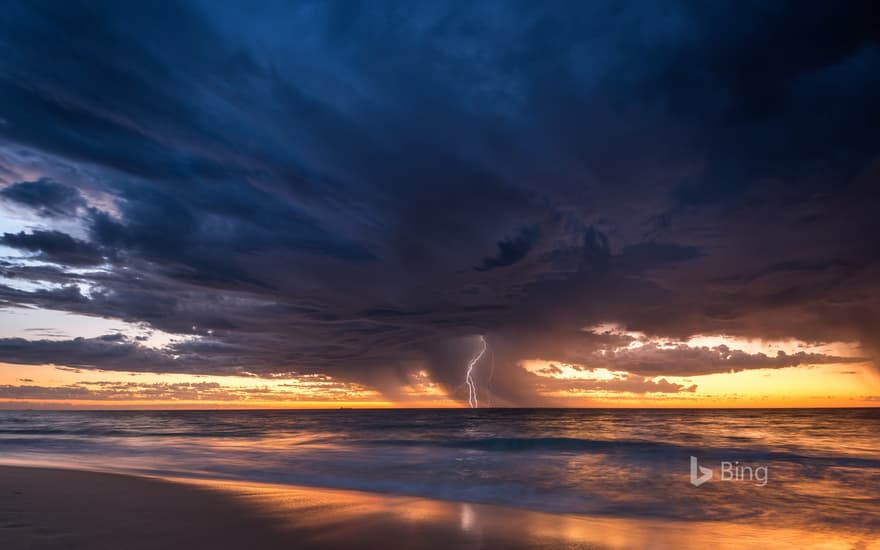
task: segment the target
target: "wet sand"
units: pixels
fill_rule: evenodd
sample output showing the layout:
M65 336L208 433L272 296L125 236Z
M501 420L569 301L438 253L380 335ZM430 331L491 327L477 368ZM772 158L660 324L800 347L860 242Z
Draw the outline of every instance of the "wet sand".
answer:
M310 548L335 550L357 548L502 548L506 549L529 548L655 549L676 548L852 548L867 549L880 547L871 537L715 522L689 522L555 515L510 508L347 491L236 482L194 480L174 481L124 475L65 470L0 466L0 549L141 549Z

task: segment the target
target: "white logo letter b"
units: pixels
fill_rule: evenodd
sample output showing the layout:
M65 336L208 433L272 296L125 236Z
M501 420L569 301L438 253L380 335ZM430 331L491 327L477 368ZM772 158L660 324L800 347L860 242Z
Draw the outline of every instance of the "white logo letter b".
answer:
M697 487L708 481L712 478L713 474L712 469L704 467L698 465L698 459L694 456L690 456L690 483ZM698 470L701 475L698 478Z

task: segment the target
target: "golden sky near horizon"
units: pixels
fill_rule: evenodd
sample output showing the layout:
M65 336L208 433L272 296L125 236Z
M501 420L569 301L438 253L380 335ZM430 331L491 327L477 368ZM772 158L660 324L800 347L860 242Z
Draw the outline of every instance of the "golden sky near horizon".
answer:
M564 407L841 407L880 406L880 374L856 342L809 343L796 340L758 340L719 335L698 335L681 341L652 337L610 323L582 329L586 337L608 340L579 361L565 362L534 358L499 367L495 377L515 376L520 383L533 385L534 404ZM467 407L467 390L463 383L458 388L435 379L428 368L415 366L383 390L354 379L345 380L326 374L279 373L259 376L242 370L240 375L133 371L122 365L112 370L49 364L16 364L4 362L0 356L0 408L318 408L363 407ZM89 339L112 333L136 339L147 349L164 349L175 342L198 341L198 337L174 335L118 321L36 309L5 311L3 331L7 337L61 341L73 337ZM481 405L512 405L495 398L487 369L496 367L491 352L474 368ZM696 362L687 366L671 360L667 352L685 352L680 361L690 361L696 353ZM701 373L689 376L681 375L683 368ZM646 365L658 375L644 375ZM602 365L620 365L617 371ZM639 376L626 368L643 372Z
M423 370L414 373L404 382L395 401L364 385L317 374L278 377L234 376L115 371L48 365L21 365L0 363L0 408L278 408L405 407L466 407L461 388L446 389ZM844 407L880 405L880 376L869 362L791 366L782 368L764 368L690 376L634 377L624 372L534 359L520 362L515 368L522 369L552 384L538 386L539 394L565 407ZM780 343L771 346L767 343L726 339L727 343L755 353L780 348ZM644 390L642 383L676 384L688 389L672 392ZM846 357L857 357L852 347L841 344L820 349ZM596 382L595 386L578 386L579 382ZM713 339L703 338L702 343L712 343ZM789 342L788 347L804 346ZM484 396L490 389L480 388Z

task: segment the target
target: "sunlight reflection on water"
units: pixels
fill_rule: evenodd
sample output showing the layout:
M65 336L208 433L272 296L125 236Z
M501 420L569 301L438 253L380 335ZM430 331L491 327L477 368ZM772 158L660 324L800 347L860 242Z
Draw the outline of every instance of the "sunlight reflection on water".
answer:
M880 473L880 409L845 410L470 410L174 412L46 412L12 411L0 413L0 463L34 464L146 474L326 487L419 496L471 503L499 504L549 512L641 520L710 521L872 534L880 532L880 498L875 494ZM722 460L769 467L770 480L765 488L748 482L725 482L715 479L698 488L689 484L689 456L716 467ZM456 523L475 525L462 510L456 510Z

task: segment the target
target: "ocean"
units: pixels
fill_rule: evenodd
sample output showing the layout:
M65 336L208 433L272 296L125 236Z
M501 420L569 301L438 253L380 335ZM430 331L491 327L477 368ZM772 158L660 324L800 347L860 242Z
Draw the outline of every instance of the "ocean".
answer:
M880 535L880 409L748 410L471 409L453 410L398 409L394 410L238 411L0 411L0 464L36 465L173 477L264 482L358 490L502 505L556 513L690 521L728 521Z

